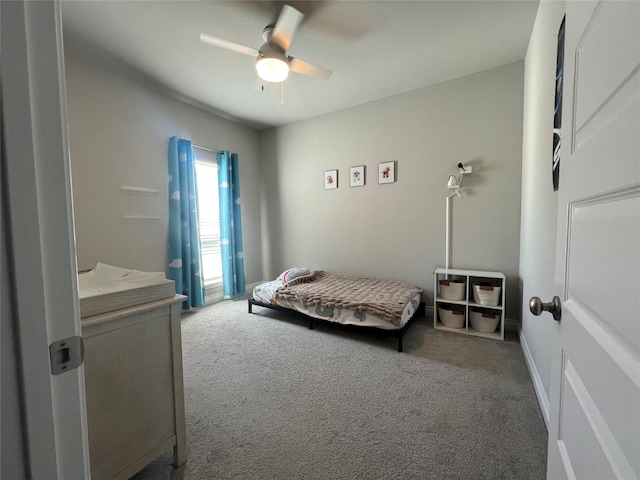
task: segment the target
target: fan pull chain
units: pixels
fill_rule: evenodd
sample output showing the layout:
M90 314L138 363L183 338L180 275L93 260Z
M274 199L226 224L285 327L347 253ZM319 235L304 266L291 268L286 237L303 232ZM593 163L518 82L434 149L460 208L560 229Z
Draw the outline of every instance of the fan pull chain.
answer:
M284 82L285 81L281 82L281 104L283 107L285 103L284 98Z

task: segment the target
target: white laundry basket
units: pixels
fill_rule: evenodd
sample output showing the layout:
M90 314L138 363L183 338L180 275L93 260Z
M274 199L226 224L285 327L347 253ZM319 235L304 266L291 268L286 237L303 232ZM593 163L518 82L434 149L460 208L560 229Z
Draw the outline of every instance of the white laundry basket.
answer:
M438 313L440 321L442 324L450 328L463 328L465 325L465 311L464 307L460 306L448 305L438 305Z
M470 308L469 317L471 328L477 331L487 333L492 333L496 331L501 317L501 313L494 310L474 307Z
M485 306L498 306L500 299L501 287L486 283L480 282L482 283L473 283L473 295L475 303Z
M445 280L439 280L440 292L441 298L448 300L465 300L465 281L461 279L447 279Z

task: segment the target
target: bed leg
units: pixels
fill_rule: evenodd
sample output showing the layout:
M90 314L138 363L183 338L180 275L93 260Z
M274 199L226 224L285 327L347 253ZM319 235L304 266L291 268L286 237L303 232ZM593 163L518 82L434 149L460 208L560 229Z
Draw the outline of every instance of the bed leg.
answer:
M398 347L397 351L401 353L403 352L403 336L399 336L401 337L398 337Z
M252 303L250 298L248 298L248 313L252 313Z
M314 326L313 319L310 319L309 328L309 329L313 330L314 328Z

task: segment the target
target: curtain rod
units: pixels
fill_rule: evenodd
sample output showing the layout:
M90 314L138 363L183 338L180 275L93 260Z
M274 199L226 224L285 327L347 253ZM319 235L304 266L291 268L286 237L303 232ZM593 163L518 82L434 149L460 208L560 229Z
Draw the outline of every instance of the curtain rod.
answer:
M224 151L220 149L210 148L202 146L192 143L192 147L196 147L197 148L215 153L221 152Z

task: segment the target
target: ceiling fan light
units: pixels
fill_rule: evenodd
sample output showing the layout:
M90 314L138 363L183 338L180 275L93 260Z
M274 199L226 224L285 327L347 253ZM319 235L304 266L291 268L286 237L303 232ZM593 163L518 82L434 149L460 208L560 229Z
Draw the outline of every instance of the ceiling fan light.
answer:
M268 82L282 82L288 77L289 69L288 62L280 58L268 56L261 56L256 63L256 69L260 78Z

